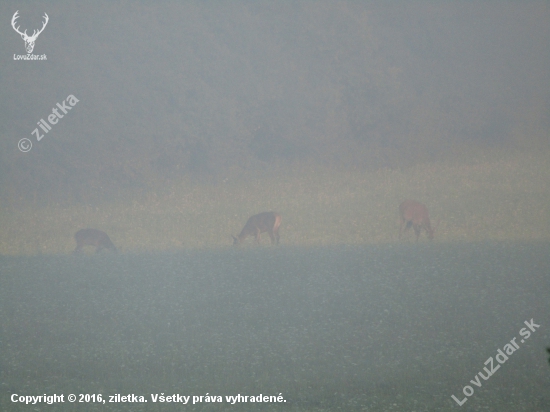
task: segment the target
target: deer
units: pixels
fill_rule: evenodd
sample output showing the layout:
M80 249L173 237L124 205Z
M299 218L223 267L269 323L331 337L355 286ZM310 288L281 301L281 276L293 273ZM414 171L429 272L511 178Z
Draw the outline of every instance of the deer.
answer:
M281 216L275 212L262 212L249 218L238 237L232 236L234 240L233 244L237 245L243 242L246 237L250 236L254 236L259 245L261 238L261 233L267 232L271 239L271 243L279 244L279 235L278 230L281 223Z
M109 249L116 253L118 251L106 233L97 229L87 228L78 230L74 236L77 245L72 254L77 254L81 252L84 246L92 246L96 247L96 253L98 253L104 249Z
M28 54L32 53L34 48L36 39L45 28L49 20L48 16L45 12L43 17L45 20L41 29L39 30L34 30L32 36L27 36L27 29L23 33L19 29L20 25L16 27L16 21L19 17L18 15L19 11L17 10L13 15L11 23L13 28L17 33L21 35L22 38L25 42L25 47Z
M435 230L439 224L439 220L434 230L431 227L428 210L424 204L414 200L406 200L399 205L399 209L401 220L399 234L399 238L401 239L402 234L407 231L412 225L416 236L416 241L418 241L421 231L421 229L425 229L427 235L430 240L433 239ZM405 230L402 229L405 224Z

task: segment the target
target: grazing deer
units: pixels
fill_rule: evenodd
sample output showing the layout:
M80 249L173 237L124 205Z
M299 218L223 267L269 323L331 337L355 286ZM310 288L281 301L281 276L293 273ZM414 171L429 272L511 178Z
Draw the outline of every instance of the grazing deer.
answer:
M404 200L399 207L401 221L399 233L399 238L401 238L403 232L405 232L412 226L416 235L416 241L418 241L422 228L425 230L429 239L433 239L435 230L431 228L431 226L428 211L425 205L413 200ZM402 229L405 224L405 230ZM437 229L439 221L436 226Z
M237 237L233 236L234 241L234 245L237 245L244 241L245 238L249 236L255 236L256 241L259 243L261 239L261 233L268 232L272 243L279 243L279 235L278 230L281 223L281 217L278 213L272 212L263 212L249 218L241 232Z
M111 241L108 235L104 232L100 230L88 228L77 231L74 237L77 245L73 253L79 253L85 245L92 246L96 247L96 253L100 252L104 248L113 250L114 252L118 251L114 245Z

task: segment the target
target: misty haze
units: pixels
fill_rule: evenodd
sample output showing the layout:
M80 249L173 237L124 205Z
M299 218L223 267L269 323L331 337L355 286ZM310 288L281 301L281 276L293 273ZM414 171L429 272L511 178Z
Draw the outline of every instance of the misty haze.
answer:
M550 182L550 6L548 2L310 1L273 0L122 2L8 2L0 3L2 78L0 160L0 411L258 411L550 411Z

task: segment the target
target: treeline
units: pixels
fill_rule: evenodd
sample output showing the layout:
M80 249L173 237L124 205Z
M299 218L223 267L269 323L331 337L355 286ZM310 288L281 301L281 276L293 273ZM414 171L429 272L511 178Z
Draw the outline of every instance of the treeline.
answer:
M37 40L35 53L47 53L48 62L11 62L2 68L3 85L0 168L0 196L12 198L48 198L84 202L98 196L118 196L126 190L144 190L184 176L201 181L215 181L235 172L270 168L275 165L311 162L340 167L398 167L451 154L456 147L467 145L536 145L547 140L550 128L547 43L536 30L546 24L548 12L542 6L515 4L404 3L327 1L305 2L242 1L235 2L135 3L125 5L108 2L83 2L77 8L67 1L48 6L50 24ZM54 130L24 155L16 149L19 138L29 136L39 120L51 113L51 108L72 93L81 101ZM40 21L42 11L30 6L20 10L21 22L30 29ZM22 53L23 42L17 34L0 39L2 49ZM4 15L12 15L16 3L0 6Z

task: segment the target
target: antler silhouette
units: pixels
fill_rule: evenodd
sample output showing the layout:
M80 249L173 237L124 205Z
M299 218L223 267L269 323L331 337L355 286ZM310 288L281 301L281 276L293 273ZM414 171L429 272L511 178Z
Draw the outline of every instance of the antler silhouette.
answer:
M36 39L46 26L49 20L49 16L45 13L46 14L42 17L46 19L45 20L41 29L37 31L35 29L32 36L28 36L26 33L27 29L23 32L19 31L19 26L15 26L17 18L19 18L18 13L18 9L13 16L11 23L13 28L17 33L21 35L22 39L25 40L27 53L32 53L35 43Z

